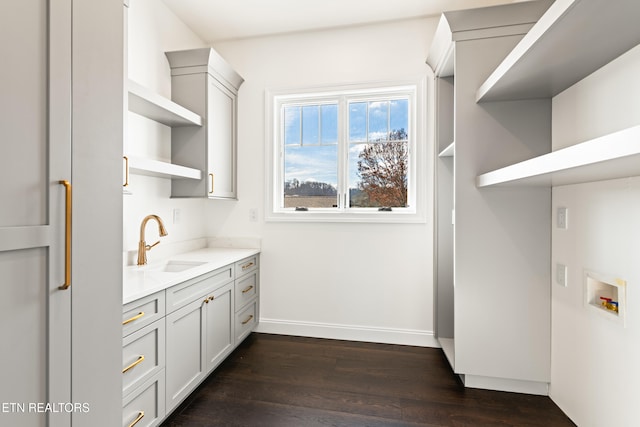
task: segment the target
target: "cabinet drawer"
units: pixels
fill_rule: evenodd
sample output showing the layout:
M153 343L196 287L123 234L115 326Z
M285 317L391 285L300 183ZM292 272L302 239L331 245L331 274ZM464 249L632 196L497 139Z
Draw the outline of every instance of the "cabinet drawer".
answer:
M127 427L131 426L142 427L158 426L165 415L164 395L165 391L164 378L164 370L162 370L145 382L132 393L123 400L123 419L122 426Z
M123 322L122 320L123 337L124 337L141 328L165 316L165 292L164 290L148 296L131 302L123 306Z
M240 261L236 262L235 266L236 272L236 277L238 278L255 270L258 268L259 256L257 253L256 255L246 258Z
M251 331L255 328L258 322L258 304L257 300L252 301L247 307L236 314L236 323L235 327L236 339L236 345L249 335Z
M142 383L160 370L165 367L165 320L161 319L129 335L123 339L123 349L122 353L123 361L122 367L123 383L123 396L125 396Z
M257 295L258 289L258 271L254 271L254 272L243 277L235 281L235 310L239 310L243 307Z
M172 287L166 290L166 310L167 314L172 312L188 304L198 298L233 280L234 276L234 265L229 265L224 267L202 275Z

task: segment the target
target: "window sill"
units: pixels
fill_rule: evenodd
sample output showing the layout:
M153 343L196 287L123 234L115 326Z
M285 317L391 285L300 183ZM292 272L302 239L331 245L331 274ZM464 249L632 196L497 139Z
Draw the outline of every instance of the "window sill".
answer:
M394 223L399 224L403 223L412 224L426 223L426 215L414 212L367 212L369 213L359 212L348 213L342 212L292 211L282 211L280 212L272 212L266 215L265 221L270 222L301 222L318 223L322 222L329 223Z

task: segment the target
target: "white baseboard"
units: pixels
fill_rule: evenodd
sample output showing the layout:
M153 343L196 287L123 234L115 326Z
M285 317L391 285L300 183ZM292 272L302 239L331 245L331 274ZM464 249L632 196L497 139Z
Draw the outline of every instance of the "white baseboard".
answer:
M440 348L440 346L432 331L427 331L369 327L319 323L286 321L282 320L261 318L258 325L256 332L284 335L303 336L308 337L380 343Z
M462 375L465 387L491 390L540 395L547 396L549 393L549 384L544 382L540 382L508 379L488 377L473 375Z

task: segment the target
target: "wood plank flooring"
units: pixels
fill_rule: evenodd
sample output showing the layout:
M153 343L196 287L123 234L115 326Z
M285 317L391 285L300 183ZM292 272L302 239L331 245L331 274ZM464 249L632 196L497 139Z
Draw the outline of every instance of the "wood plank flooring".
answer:
M163 427L228 426L263 426L286 427L325 426L467 426L480 427L503 426L575 426L548 397L470 389L465 389L450 369L441 349L341 341L254 333L246 339L208 379L163 423Z

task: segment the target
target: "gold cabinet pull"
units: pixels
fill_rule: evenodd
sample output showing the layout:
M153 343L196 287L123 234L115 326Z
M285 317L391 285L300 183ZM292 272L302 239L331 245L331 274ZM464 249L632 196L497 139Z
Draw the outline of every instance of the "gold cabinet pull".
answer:
M254 262L249 262L249 263L242 266L242 270L245 270L253 266L254 264Z
M125 373L145 360L145 359L144 355L140 355L137 360L132 363L128 366L123 369L122 371L123 375Z
M212 173L209 174L211 181L211 191L210 189L209 194L213 194L214 192L214 174Z
M248 292L252 290L254 287L255 286L251 285L246 288L242 290L242 292L243 294Z
M123 187L127 187L129 184L129 159L127 156L123 156L123 158L125 162L125 181L123 185Z
M145 312L140 312L140 313L122 322L122 325L125 325L139 319L145 315Z
M65 281L58 289L65 290L71 286L71 237L72 193L72 188L70 182L66 180L60 180L59 183L65 187Z
M132 427L136 425L144 416L145 415L144 411L139 411L139 413L137 417L128 427Z
M209 302L214 300L215 298L215 296L211 296L209 297L204 299L204 303L207 303L208 305Z
M242 325L244 325L250 322L254 317L253 315L250 315L246 320L242 322Z

